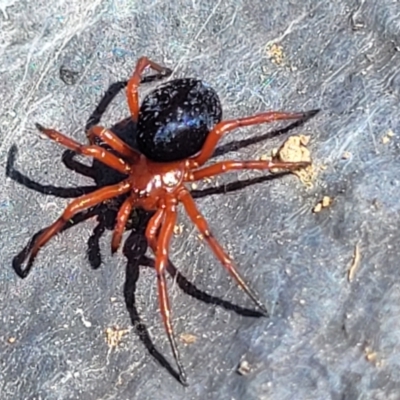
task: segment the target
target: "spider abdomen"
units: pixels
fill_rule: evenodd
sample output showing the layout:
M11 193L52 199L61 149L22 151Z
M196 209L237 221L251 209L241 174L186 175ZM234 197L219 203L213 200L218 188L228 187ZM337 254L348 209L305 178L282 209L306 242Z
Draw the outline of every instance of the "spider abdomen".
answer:
M222 110L220 101L216 92L202 81L194 79L177 79L164 84L146 96L140 108L138 123L137 144L139 149L148 159L158 162L167 162L178 161L189 157L200 151L209 133L215 125L222 120Z

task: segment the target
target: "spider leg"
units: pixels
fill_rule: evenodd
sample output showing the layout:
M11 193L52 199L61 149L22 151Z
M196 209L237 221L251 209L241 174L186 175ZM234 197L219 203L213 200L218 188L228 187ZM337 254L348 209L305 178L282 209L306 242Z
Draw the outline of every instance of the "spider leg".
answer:
M126 158L131 162L137 161L140 156L140 154L135 150L131 148L128 144L123 141L110 130L100 126L94 126L88 130L87 135L89 141L92 145L95 144L95 137L99 138L103 142L110 146L113 149Z
M213 154L216 146L222 136L231 131L240 127L251 126L281 120L301 120L310 118L319 112L319 110L311 110L311 111L295 113L281 112L267 112L247 117L231 120L222 121L215 126L208 136L199 154L191 158L191 167L197 167L203 165Z
M274 168L293 170L309 166L311 162L290 162L270 161L266 161L250 160L248 161L222 161L198 170L189 173L187 181L194 181L231 171L248 169L261 170L270 170Z
M128 81L120 81L112 84L105 93L103 97L98 105L89 118L87 122L85 127L85 131L88 131L92 127L96 125L100 122L101 118L111 103L118 94L123 89L128 85ZM150 83L159 80L166 78L170 74L160 73L161 74L156 74L142 77L140 84Z
M136 199L136 197L131 195L124 201L119 210L117 216L117 222L113 233L111 245L111 250L113 254L117 251L120 245L126 224L130 215Z
M86 124L85 129L85 133L94 126L99 124L102 117L106 111L109 106L119 93L123 89L127 86L127 81L120 81L118 82L112 83L104 94L99 103L95 109L90 116ZM95 143L90 143L93 144Z
M29 253L30 254L26 269L20 273L24 276L27 275L38 252L49 240L61 231L65 224L77 214L102 202L128 192L131 188L130 181L126 180L114 185L105 187L76 199L69 204L61 216L51 225L42 232L35 240Z
M145 235L148 242L154 253L158 252L157 251L157 235L165 214L165 212L163 208L159 208L156 212L151 218L146 228Z
M172 74L172 70L168 68L162 66L150 60L146 57L141 57L138 61L134 72L127 85L127 95L128 105L130 109L133 121L137 122L138 118L140 105L139 104L138 88L140 84L147 81L151 81L151 79L146 80L142 75L145 69L149 67L158 72L162 77L166 77Z
M146 237L156 256L155 265L155 269L157 274L158 292L159 301L161 314L165 328L179 373L181 383L187 386L186 374L181 363L180 356L173 330L171 319L171 311L167 289L167 285L165 273L169 262L168 256L170 240L173 234L173 229L176 222L177 213L176 208L176 204L167 204L166 210L159 209L151 219L146 230ZM155 238L159 229L161 229L156 243Z
M124 160L115 156L101 147L94 145L83 145L70 138L63 134L55 130L44 128L41 124L35 123L36 127L44 134L51 139L72 150L79 154L92 157L96 159L106 165L110 167L123 174L129 174L130 170L130 166L126 164Z
M198 229L216 256L234 279L237 283L261 310L267 317L268 313L266 308L259 299L257 294L252 290L239 273L234 263L211 233L207 222L198 209L191 195L187 190L183 190L180 194L179 199L183 204L189 217L193 223Z

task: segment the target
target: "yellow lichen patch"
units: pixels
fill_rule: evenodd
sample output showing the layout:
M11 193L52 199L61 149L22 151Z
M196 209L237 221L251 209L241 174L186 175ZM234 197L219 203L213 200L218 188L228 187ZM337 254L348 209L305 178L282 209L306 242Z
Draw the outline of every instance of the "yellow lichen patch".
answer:
M108 344L110 348L115 348L119 347L122 340L123 336L127 334L130 331L127 329L122 329L116 326L112 326L114 327L110 327L105 330L107 344Z
M312 162L310 152L307 146L310 140L310 136L301 135L289 137L278 150L272 152L273 158L278 161L289 162ZM292 171L305 185L311 188L313 185L312 183L316 175L316 171L312 163L310 165L304 168L297 169ZM270 172L276 173L283 172L279 169L275 168Z
M284 55L283 48L282 46L275 43L273 44L268 45L266 51L268 56L274 64L279 65L283 64L284 59Z

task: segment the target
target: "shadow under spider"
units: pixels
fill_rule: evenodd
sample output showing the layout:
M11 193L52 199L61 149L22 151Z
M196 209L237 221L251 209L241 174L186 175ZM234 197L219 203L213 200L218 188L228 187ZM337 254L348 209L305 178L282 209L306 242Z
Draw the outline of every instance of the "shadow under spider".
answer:
M139 266L145 266L154 268L154 260L146 256L148 247L144 232L152 213L141 210L135 210L132 214L126 228L130 233L123 246L123 253L127 259L124 293L125 302L133 325L140 339L155 360L179 381L179 376L168 361L156 348L151 339L146 326L142 322L136 307L135 293L140 271ZM90 167L75 160L75 153L69 150L65 151L62 156L63 163L69 169L94 180L95 185L72 188L66 188L49 185L43 185L32 180L14 168L18 148L14 145L9 149L6 170L6 176L30 189L46 195L51 195L62 198L75 198L94 191L102 187L120 182L124 177L120 174L95 160ZM96 216L98 223L88 241L88 248L87 252L89 263L93 269L97 269L101 264L100 240L105 231L114 229L118 210L127 195L124 195L101 204L76 216L64 227L63 231L89 218ZM242 316L260 317L261 313L257 311L235 305L229 302L210 295L200 290L182 275L170 261L167 271L186 294L206 303L220 306L227 310L231 310ZM272 175L268 175L199 190L192 190L191 194L195 199L216 194L223 194L240 190L252 185L276 179L288 173L283 173ZM213 157L220 156L280 135L284 134L306 122L306 119L291 124L287 127L269 132L263 135L246 139L233 141L217 148ZM111 85L90 117L85 127L86 131L100 122L102 116L111 102L122 89L126 86L126 82L117 82ZM110 129L131 146L136 147L135 137L136 128L133 122L127 118ZM20 277L25 276L30 271L22 271L22 265L23 261L30 250L36 237L44 230L42 229L33 236L25 248L13 258L13 268ZM104 143L98 142L99 145L105 146Z

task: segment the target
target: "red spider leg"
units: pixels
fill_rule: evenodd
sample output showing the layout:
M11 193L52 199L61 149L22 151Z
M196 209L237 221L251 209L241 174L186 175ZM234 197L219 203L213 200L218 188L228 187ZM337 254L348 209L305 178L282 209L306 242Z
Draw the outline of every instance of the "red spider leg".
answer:
M280 120L300 120L309 118L316 114L319 110L312 110L310 111L297 113L279 112L267 112L247 117L231 120L222 121L216 125L207 137L202 149L198 155L191 158L190 161L190 167L195 168L204 164L213 154L216 146L221 137L227 133L237 128L261 124L262 123L267 123Z
M131 162L137 161L140 155L136 150L131 148L128 144L123 141L110 130L100 126L92 126L87 133L88 140L92 144L94 144L94 138L97 137Z
M126 224L131 213L133 207L136 200L135 196L131 195L124 201L119 210L117 216L117 222L113 234L111 246L111 250L113 254L117 251L120 245L125 228Z
M130 170L130 166L126 164L124 160L115 156L101 147L94 145L83 145L55 130L45 128L39 124L35 124L40 131L51 139L72 150L79 154L92 157L123 174L129 174Z
M163 75L167 76L173 72L170 69L162 66L150 60L146 57L141 57L138 61L134 72L127 85L127 95L128 105L130 109L133 121L137 123L139 112L140 107L139 103L138 88L141 82L143 71L148 67L149 67Z
M171 320L171 310L169 302L165 273L169 262L168 254L170 241L173 234L173 229L175 225L177 216L176 203L167 203L166 209L159 209L151 219L146 229L146 237L156 256L155 269L157 274L158 290L160 309L166 331L177 367L178 367L180 380L182 384L187 385L186 373L181 362L179 352L175 338ZM156 244L156 234L160 228L160 232Z
M218 259L227 270L237 283L261 310L267 317L268 313L266 308L259 299L255 292L252 290L239 273L236 266L211 233L207 222L198 209L191 195L187 190L183 190L179 195L179 199L183 204L189 217L193 223L199 230Z
M154 253L158 252L157 251L157 234L163 220L165 212L163 208L159 208L151 218L146 228L145 235L148 242Z
M131 184L128 179L118 183L118 184L102 188L96 191L80 197L71 202L66 208L62 215L51 225L42 232L36 239L30 252L30 256L28 262L28 267L32 264L38 252L50 239L61 231L65 224L77 214L102 202L128 192L131 188Z
M308 162L290 162L270 161L266 161L250 160L248 161L222 161L195 171L189 173L188 176L187 181L194 181L231 171L248 169L261 170L270 170L274 168L291 170L306 167L311 164Z

